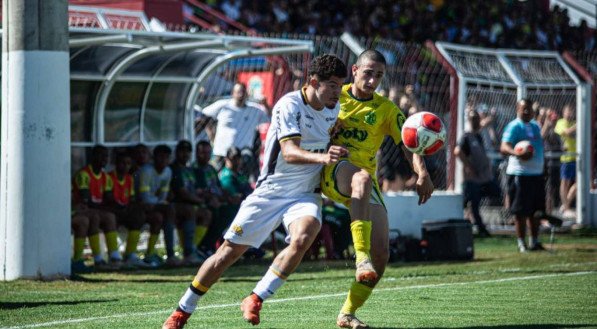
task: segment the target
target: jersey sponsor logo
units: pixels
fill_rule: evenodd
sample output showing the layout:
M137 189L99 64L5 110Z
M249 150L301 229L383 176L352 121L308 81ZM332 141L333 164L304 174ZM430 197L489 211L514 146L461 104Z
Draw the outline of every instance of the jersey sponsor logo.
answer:
M336 117L326 117L325 120L327 122L336 121Z
M366 140L368 136L368 132L364 130L356 129L358 128L347 129L341 128L339 135L346 139L355 139L359 141L360 142L362 142Z
M233 224L230 229L232 232L234 234L238 236L242 236L244 232L243 231L242 227L236 224Z
M305 116L306 118L311 120L315 120L314 117L308 114L305 114Z
M376 116L375 112L371 112L367 114L364 119L364 122L369 125L374 125L376 121Z

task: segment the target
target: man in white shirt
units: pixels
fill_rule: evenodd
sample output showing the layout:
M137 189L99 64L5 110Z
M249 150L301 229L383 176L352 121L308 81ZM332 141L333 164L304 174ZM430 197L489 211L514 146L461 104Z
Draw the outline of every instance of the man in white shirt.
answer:
M260 322L259 312L265 299L271 297L297 267L321 228L321 210L320 173L323 165L337 163L340 157L348 155L346 148L334 145L327 147L340 109L338 102L342 84L347 74L346 65L334 55L324 55L314 58L309 67L308 85L302 89L287 94L278 101L273 110L272 122L266 138L265 161L254 192L242 203L237 215L224 237L225 241L214 254L203 263L190 286L180 300L177 308L163 324L163 329L178 329L183 327L197 306L198 301L233 263L250 247L259 247L272 231L282 223L286 229L289 245L279 253L266 273L249 296L244 299L241 305L244 319L254 325Z
M209 117L217 121L216 130L213 145L213 154L215 158L216 169L220 169L226 156L228 149L233 146L241 150L247 149L252 150L259 125L269 122L270 119L266 112L260 109L255 103L247 102L247 89L245 85L241 83L236 83L233 88L232 93L232 98L219 100L201 110L201 115Z

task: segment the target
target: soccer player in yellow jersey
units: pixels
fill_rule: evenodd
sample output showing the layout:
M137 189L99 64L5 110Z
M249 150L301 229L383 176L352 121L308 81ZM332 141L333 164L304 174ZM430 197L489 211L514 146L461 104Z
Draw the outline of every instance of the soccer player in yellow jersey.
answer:
M368 326L355 317L355 312L368 298L384 271L389 257L388 217L376 176L377 163L376 154L386 134L391 136L396 144L401 143L401 129L406 117L395 104L375 92L385 73L386 61L382 54L375 50L367 50L358 56L356 64L352 66L354 82L343 87L340 98L341 109L339 114L337 132L332 140L332 144L345 146L349 151L349 156L334 164L324 166L322 174L322 192L332 200L345 204L349 208L351 216L351 229L356 255L356 280L352 285L337 320L337 326L345 328L368 328ZM404 153L418 176L416 187L419 198L419 204L425 203L430 197L434 188L421 155L414 155L403 146Z

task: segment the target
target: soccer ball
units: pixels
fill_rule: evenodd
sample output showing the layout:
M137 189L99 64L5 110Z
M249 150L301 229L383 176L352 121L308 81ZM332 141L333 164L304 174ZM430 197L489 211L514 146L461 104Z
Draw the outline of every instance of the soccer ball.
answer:
M402 140L407 149L416 154L423 155L430 155L438 151L444 146L446 137L446 131L444 125L438 116L430 112L418 112L407 118L402 127Z
M534 149L530 141L527 140L523 140L515 144L514 151L519 155L523 153L527 150L528 150L531 152L531 156L534 152Z

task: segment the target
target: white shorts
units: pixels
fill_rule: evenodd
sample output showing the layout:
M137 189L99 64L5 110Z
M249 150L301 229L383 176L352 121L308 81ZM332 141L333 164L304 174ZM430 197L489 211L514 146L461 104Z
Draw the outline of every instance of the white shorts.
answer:
M287 233L286 242L290 242L289 226L294 221L309 216L313 217L321 222L322 214L321 215L322 201L321 195L316 193L306 193L301 195L285 198L266 198L252 194L244 200L235 218L224 235L224 239L236 244L247 245L258 248L267 238L280 224L284 224Z

